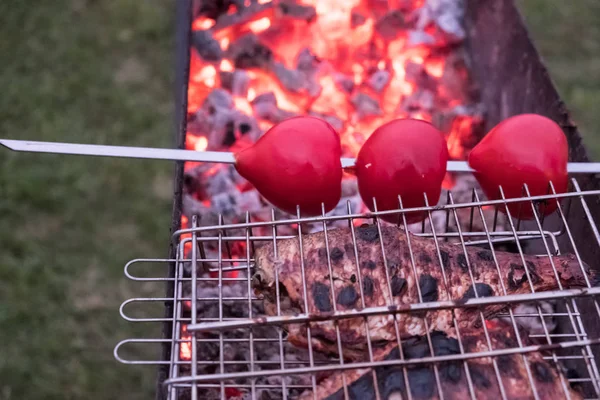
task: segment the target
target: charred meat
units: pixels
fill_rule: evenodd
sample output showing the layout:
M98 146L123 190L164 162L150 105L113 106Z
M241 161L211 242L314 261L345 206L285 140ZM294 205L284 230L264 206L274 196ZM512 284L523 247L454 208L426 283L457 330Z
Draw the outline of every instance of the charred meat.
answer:
M582 399L581 395L570 387L566 379L554 364L544 359L541 353L513 354L494 357L498 371L497 376L491 357L485 357L443 362L437 364L437 372L439 379L439 387L431 363L413 364L404 368L395 365L375 367L375 380L371 369L349 370L344 372L349 400L376 400L375 381L377 386L377 390L382 400L407 399L409 390L413 399L437 399L442 398L439 393L440 388L444 399L459 399L472 398L483 399L502 398L501 387L507 399L534 399L534 390L540 399L555 399L559 398ZM381 351L376 357L380 360L411 360L432 356L426 336L414 336L402 342L402 356L397 345ZM345 400L342 372L332 375L319 383L316 398L320 400ZM458 340L442 332L434 331L430 334L434 356L449 356L461 353ZM510 326L499 325L489 331L492 350L519 348L513 331ZM467 330L460 332L465 354L490 351L483 330ZM314 399L312 391L307 391L301 395L300 400Z
M558 289L557 276L564 288L586 287L586 275L591 282L595 282L595 275L587 265L581 265L573 255L549 257L525 255L524 260L517 254L467 246L466 254L461 246L438 242L406 233L396 226L381 226L381 238L377 226L367 225L355 229L355 245L350 228L327 231L329 250L325 248L324 231L302 236L304 255L302 261L297 238L278 241L276 258L271 243L256 249L255 291L264 296L267 313L275 315L278 288L281 314L307 313L313 315L324 315L336 311L382 306L399 307L417 303L452 300L458 303L469 298L521 294ZM377 348L396 340L396 323L401 337L425 334L427 329L451 333L454 328L453 316L461 327L480 326L481 319L476 308L457 308L453 310L435 310L425 314L405 313L369 317L367 325L363 317L339 320L339 327L345 358L356 359L364 355L367 347L367 331L373 346ZM310 322L313 349L337 356L337 337L333 321ZM297 345L307 347L306 324L288 324L288 340ZM482 309L486 318L492 318L506 306L490 305ZM304 264L305 286L302 280ZM408 244L409 237L412 253Z

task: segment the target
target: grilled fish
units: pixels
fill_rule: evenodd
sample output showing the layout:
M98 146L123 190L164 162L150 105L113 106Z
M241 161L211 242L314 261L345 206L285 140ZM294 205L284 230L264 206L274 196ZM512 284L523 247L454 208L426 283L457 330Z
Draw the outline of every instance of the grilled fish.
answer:
M381 226L382 238L376 225L365 225L355 229L357 256L350 228L329 230L327 234L329 246L330 275L324 232L311 233L303 236L305 288L303 284L298 238L278 241L276 258L272 242L257 248L255 255L256 268L254 278L255 292L264 296L266 313L276 316L276 271L278 275L281 315L304 313L315 315L360 308L367 307L385 306L393 307L424 302L454 300L458 302L474 297L500 296L504 294L503 285L507 294L531 293L531 285L536 292L559 288L549 257L524 255L525 265L519 254L496 251L497 268L492 252L488 249L467 246L466 255L461 246L447 243L435 244L434 240L409 234L414 258L415 277L406 234L401 228L394 226ZM454 327L452 310L434 310L424 314L406 313L369 316L367 325L372 345L377 348L396 340L396 322L400 336L424 335L426 329L450 332ZM367 334L363 317L339 320L339 326L344 358L357 359L364 356L367 345ZM596 274L586 265L580 265L574 255L551 257L563 288L586 287L585 274L595 284ZM310 322L312 349L338 356L337 335L333 321ZM460 327L478 326L482 321L476 308L455 308L454 315ZM288 324L288 340L298 346L308 346L306 324ZM505 305L489 305L482 309L487 319L504 310ZM385 250L386 272L381 244ZM330 283L333 279L333 291Z
M500 388L501 386L507 399L532 399L536 390L539 399L582 399L581 394L571 388L566 379L553 363L545 360L540 352L533 352L525 355L531 376L531 381L521 354L494 356L498 370L496 374L491 357L472 358L465 362L460 360L437 363L438 384L431 364L414 364L406 367L406 376L401 366L383 366L375 367L377 389L381 400L407 399L409 389L413 399L437 399L442 398L439 393L440 387L445 400L466 399L472 398L469 388L469 378L472 386L474 398L479 399L502 398ZM376 400L376 394L373 377L372 368L344 371L349 400ZM342 373L336 373L320 382L316 392L318 400L345 400ZM512 349L520 347L510 326L502 324L488 330L491 344L491 350ZM430 335L435 356L449 356L461 353L458 340L442 332L433 331ZM404 359L408 360L432 356L429 349L427 336L416 336L403 341L402 346ZM460 332L465 354L490 351L483 330L468 330ZM389 346L378 353L376 361L401 359L398 345ZM314 399L313 391L306 391L300 396L300 400Z

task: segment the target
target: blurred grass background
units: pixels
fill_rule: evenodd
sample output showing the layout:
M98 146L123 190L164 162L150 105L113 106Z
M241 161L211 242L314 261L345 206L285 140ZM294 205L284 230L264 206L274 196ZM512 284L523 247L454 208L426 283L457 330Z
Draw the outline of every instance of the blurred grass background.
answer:
M153 337L159 333L141 324L126 323L118 315L119 304L128 297L162 295L163 285L132 285L123 277L122 265L135 257L164 257L167 251L173 165L167 162L12 153L0 150L0 399L149 399L154 395L155 369L122 365L113 360L113 346L124 337ZM0 136L6 138L143 146L172 146L173 123L174 2L154 0L59 0L30 2L1 2L0 57L3 66L0 75ZM595 108L600 102L600 3L596 0L518 0L534 39L550 69L552 77L580 127L593 158L600 159L600 114ZM159 349L140 350L137 355L157 357Z
M574 121L580 129L591 158L595 161L600 160L600 113L597 108L600 103L600 0L515 0L523 14L528 28L536 46L544 59L556 86L572 115Z

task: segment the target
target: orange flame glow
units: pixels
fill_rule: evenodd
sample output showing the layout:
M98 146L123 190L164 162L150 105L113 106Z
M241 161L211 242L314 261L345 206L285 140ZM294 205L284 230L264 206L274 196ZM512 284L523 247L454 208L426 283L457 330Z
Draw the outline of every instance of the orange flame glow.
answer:
M271 22L269 18L268 17L264 17L260 19L255 21L254 21L249 24L249 29L255 33L258 33L263 31L267 29L271 26Z
M208 140L206 137L202 136L187 135L186 138L186 149L190 150L201 151L205 151L207 148L208 144Z
M187 330L187 325L183 324L181 327L181 331L180 354L180 360L191 360L192 356L192 352L191 337Z
M267 5L245 14L234 6L229 8L227 17L240 13L240 18L227 24L201 15L193 21L192 30L209 30L223 51L220 59L204 60L194 48L191 53L188 98L188 113L196 113L213 89L223 87L229 90L235 110L254 118L259 129L264 133L283 115L323 115L333 120L340 134L344 156L355 157L366 140L378 126L397 118L415 118L442 125L446 135L449 154L452 159L465 159L469 151L465 148L474 128L474 117L463 115L447 120L445 112L465 104L465 100L456 89L466 77L459 70L453 72L455 58L448 62L451 51L440 45L438 28L429 25L422 30L423 35L431 37L433 41L415 41L413 27L403 29L395 24L390 29L391 33L381 29L381 18L395 6L408 22L413 12L424 5L424 0L390 0L386 2L363 0L295 0L299 4L314 7L317 16L305 19L288 16L277 7L270 7L271 0L258 0L258 5ZM244 66L245 58L241 60L235 56L240 39L249 35L258 42L257 54L250 52L250 66ZM259 117L256 98L269 93L275 96L276 104L271 104L279 114ZM201 151L209 149L208 137L187 135L186 149ZM257 136L235 133L235 141L227 151L238 151L251 145ZM243 90L230 81L235 70L244 70L249 82L243 81ZM454 177L448 173L442 186L447 189L454 187ZM268 55L266 60L260 59L263 49ZM185 170L198 164L186 163ZM253 63L255 55L259 60L257 66ZM210 206L210 200L203 199L205 205Z

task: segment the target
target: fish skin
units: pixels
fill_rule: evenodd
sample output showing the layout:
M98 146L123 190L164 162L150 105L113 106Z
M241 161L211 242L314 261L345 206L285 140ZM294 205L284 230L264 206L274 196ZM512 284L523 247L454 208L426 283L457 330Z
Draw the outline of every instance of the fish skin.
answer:
M582 394L570 387L565 377L568 396L562 385L560 376L561 372L538 352L532 352L525 355L535 387L531 385L523 359L520 353L495 357L500 379L499 383L491 357L475 358L466 362L475 397L479 399L501 398L500 384L504 390L507 399L515 400L534 399L533 390L537 391L538 399L556 399L560 398L583 399ZM439 390L431 364L421 364L406 367L406 375L409 383L407 387L403 369L398 366L381 366L375 368L378 393L382 400L404 399L408 398L407 390L410 389L413 399L440 399ZM373 400L377 398L373 383L373 368L363 368L332 374L317 384L316 396L317 400L341 400L345 398L344 394L342 374L345 375L349 400ZM453 361L437 364L439 380L444 399L454 400L471 398L464 361ZM488 330L492 350L519 348L514 331L508 324L501 323ZM436 357L461 353L457 338L435 330L430 335ZM461 332L461 339L465 353L490 351L483 329L468 329ZM427 336L414 336L402 342L403 356L407 360L431 356ZM391 344L375 353L375 361L397 359L401 359L397 344ZM300 395L299 400L314 399L313 390L308 390ZM525 340L525 345L530 344Z
M331 291L324 232L302 235L307 295L302 284L301 263L297 237L278 241L276 259L271 242L256 249L255 258L254 291L265 298L265 311L271 315L276 315L275 274L277 270L280 289L280 308L282 315L308 314L326 315L336 310L362 309L362 298L366 307L390 306L395 307L423 302L453 300L459 302L476 293L480 296L503 296L502 281L508 295L531 293L527 270L535 292L559 289L549 256L524 255L526 269L519 254L494 251L500 272L499 276L492 252L484 248L467 246L466 256L461 245L438 242L437 248L433 239L419 237L409 233L417 276L414 275L405 231L396 226L382 225L380 239L376 224L355 228L358 269L350 228L328 230L329 252L334 284L334 297ZM397 340L394 318L397 322L400 337L423 335L427 329L451 333L455 329L452 310L438 310L420 314L404 313L369 317L367 325L372 346L375 350ZM364 359L367 348L367 333L363 317L338 320L344 358L350 360ZM584 272L573 254L551 257L564 288L586 287L584 273L595 283L598 275L584 264ZM312 349L339 357L335 327L332 321L310 322ZM478 309L455 308L453 314L461 328L481 325ZM288 324L288 341L300 347L308 347L306 324ZM482 309L487 319L504 310L505 305L491 305ZM380 240L384 247L390 281L388 286ZM477 286L472 287L469 269ZM447 287L444 283L443 270L446 277ZM365 287L371 295L365 295ZM418 286L421 290L421 299L418 292Z

